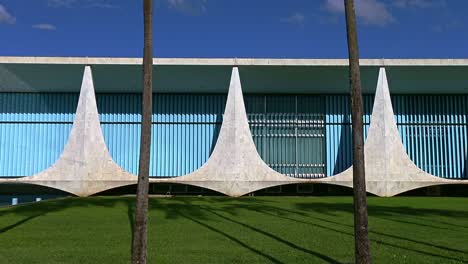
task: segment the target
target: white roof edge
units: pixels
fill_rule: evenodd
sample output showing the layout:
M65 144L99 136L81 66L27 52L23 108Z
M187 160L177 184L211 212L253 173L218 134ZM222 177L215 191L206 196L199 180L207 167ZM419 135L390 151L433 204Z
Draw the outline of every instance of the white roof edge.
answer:
M156 65L180 65L231 66L235 65L242 66L348 66L348 59L290 59L246 58L155 58L152 62ZM142 65L142 58L81 57L18 57L0 56L0 64L63 64L96 65ZM360 59L361 66L468 66L468 59Z

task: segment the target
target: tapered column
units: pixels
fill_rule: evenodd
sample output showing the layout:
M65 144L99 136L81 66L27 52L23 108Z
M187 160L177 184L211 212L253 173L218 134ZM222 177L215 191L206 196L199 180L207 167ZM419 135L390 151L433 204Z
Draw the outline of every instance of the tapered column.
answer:
M395 119L385 68L380 68L379 75L375 96L370 126L365 144L366 187L368 192L381 196L393 196L411 190L434 185L447 184L468 184L468 181L458 180L451 180L438 177L426 173L415 165L408 155L402 143ZM333 183L336 181L352 181L352 170L351 168L340 174L325 180Z
M261 189L273 186L303 181L300 179L294 178L283 175L270 168L261 158L257 151L251 135L245 108L242 91L238 68L234 66L232 73L225 110L223 117L223 121L215 147L208 161L198 170L188 175L169 179L152 179L153 182L173 182L194 185L210 189L232 196L240 196Z
M369 130L365 148L366 154L366 164L369 177L368 191L381 196L391 196L417 188L442 184L468 184L468 181L445 179L431 175L418 168L410 158L407 153L403 145L394 116L385 68L381 68L375 98L374 107L371 120L371 125Z
M105 143L100 125L95 96L92 74L90 66L86 66L84 72L76 114L68 140L62 153L57 161L50 167L44 171L32 176L11 180L7 182L27 183L41 185L58 189L80 196L86 196L109 189L125 185L136 183L136 177L126 172L112 160Z

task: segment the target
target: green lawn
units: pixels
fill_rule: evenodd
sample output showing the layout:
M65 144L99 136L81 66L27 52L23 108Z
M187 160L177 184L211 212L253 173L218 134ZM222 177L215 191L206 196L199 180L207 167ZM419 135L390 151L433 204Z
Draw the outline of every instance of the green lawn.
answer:
M150 263L353 263L353 222L351 197L247 197L235 199L224 197L180 197L176 198L152 198L150 204L149 257ZM133 206L133 197L93 197L89 198L69 198L0 209L0 263L111 263L129 263ZM468 198L397 197L393 198L370 197L369 202L371 247L374 263L468 263Z

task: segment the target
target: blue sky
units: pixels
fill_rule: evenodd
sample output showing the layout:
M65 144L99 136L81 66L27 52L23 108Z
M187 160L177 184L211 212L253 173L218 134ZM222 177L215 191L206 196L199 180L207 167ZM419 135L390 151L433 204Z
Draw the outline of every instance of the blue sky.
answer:
M347 58L343 0L154 0L154 57L232 57L305 58ZM0 0L0 56L81 56L142 57L142 0ZM468 58L468 0L356 0L359 29L360 52L362 58Z

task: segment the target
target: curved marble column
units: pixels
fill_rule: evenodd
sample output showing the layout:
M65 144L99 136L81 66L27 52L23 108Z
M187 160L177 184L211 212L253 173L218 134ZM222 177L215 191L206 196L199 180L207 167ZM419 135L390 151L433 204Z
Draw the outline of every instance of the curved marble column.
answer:
M423 187L445 184L468 184L468 181L445 179L431 175L418 168L409 157L404 147L396 125L385 69L381 68L379 74L370 126L365 146L366 185L367 191L379 196L393 196L411 190ZM352 187L352 167L340 174L330 178L330 181L337 180L345 180L349 181L348 186Z
M55 188L79 196L87 196L113 188L136 183L137 178L124 170L113 161L105 143L100 125L95 96L92 74L90 66L85 66L82 84L77 108L75 117L68 141L62 153L57 161L49 168L33 176L13 179L6 179L0 180L4 183L20 183L35 184Z
M231 196L241 196L254 191L265 188L280 185L311 181L286 176L273 170L262 160L257 151L250 131L244 103L238 68L234 66L232 73L222 125L215 147L208 161L200 168L194 172L186 175L168 179L151 179L151 182L162 182L188 184L210 189Z

